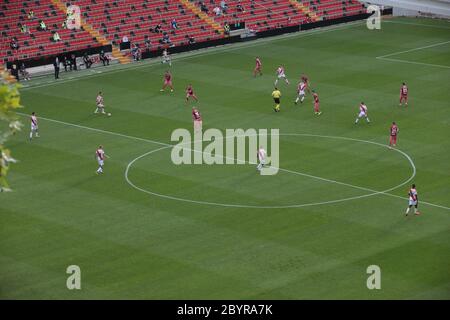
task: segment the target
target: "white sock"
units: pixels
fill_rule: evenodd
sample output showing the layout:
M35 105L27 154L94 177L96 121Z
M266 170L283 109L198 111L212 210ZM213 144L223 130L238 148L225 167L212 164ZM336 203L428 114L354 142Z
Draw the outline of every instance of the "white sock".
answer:
M305 101L304 100L304 96L301 97L301 102Z
M359 122L359 118L356 118L355 123L358 123Z
M367 124L368 123L370 123L370 121L368 117L366 117Z
M297 103L299 100L298 96L295 101Z
M406 211L406 214L408 214L410 210L410 207L408 207Z

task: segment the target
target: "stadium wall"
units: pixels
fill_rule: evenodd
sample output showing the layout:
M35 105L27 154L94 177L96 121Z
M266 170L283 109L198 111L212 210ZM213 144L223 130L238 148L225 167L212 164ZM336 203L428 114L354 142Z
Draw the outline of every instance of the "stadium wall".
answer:
M450 17L450 0L371 0L369 1L361 1L364 3L369 4L373 4L383 6L389 6L393 7L393 16L412 16L416 17L421 16L431 17L448 18Z
M187 45L177 46L170 49L170 53L178 53L205 48L215 46L238 42L242 41L240 36L232 36L230 37L213 40L200 42ZM142 59L152 58L156 57L161 56L164 49L160 49L153 51L142 51Z

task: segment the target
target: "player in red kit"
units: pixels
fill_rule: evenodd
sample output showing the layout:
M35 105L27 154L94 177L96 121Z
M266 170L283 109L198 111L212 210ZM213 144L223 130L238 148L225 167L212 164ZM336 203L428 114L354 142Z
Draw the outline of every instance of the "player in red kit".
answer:
M312 89L312 93L314 101L314 113L317 115L321 115L322 112L320 110L319 98L317 93L313 90Z
M170 72L168 71L166 71L164 75L164 83L162 89L159 91L164 92L166 87L170 87L172 93L173 91L172 76Z
M399 131L398 125L397 127L396 122L393 122L390 128L390 133L389 148L392 149L392 147L396 147L397 140L397 136Z
M192 110L192 116L194 124L194 131L197 132L201 132L202 128L202 118L200 113L196 107L193 107Z
M191 97L196 101L198 101L198 98L196 96L194 92L191 84L190 83L186 89L186 103L188 103L190 97Z
M262 63L259 57L256 57L256 63L255 68L253 74L255 78L258 73L261 77L262 75Z
M404 84L404 81L400 89L400 100L399 105L401 106L403 102L405 102L405 106L409 105L408 104L408 88L405 82Z

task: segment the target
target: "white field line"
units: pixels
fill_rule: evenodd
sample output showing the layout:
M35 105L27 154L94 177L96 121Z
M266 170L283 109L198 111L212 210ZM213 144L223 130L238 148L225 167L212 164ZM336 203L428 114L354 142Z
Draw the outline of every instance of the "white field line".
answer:
M450 43L450 41L444 41L446 42L442 42L429 45L411 49L392 53L380 56L377 56L376 59L381 60L393 62L407 63L410 64L426 66L430 67L434 67L450 69L450 66L445 65L433 64L418 62L408 60L392 58L387 58L393 56L402 54L421 50L425 49L444 45Z
M308 203L285 205L274 205L268 206L240 204L221 203L195 200L162 194L141 188L133 183L129 178L129 171L134 163L144 157L148 156L161 150L169 148L168 145L145 153L139 156L128 163L124 175L125 179L129 185L138 190L145 193L167 199L192 203L228 207L252 208L269 209L275 209L296 208L320 205L332 204L360 199L386 193L396 189L405 185L414 179L416 172L415 166L411 158L405 153L398 149L394 149L394 151L398 152L406 158L410 164L413 170L412 174L408 179L397 185L382 191L377 191L370 189L356 186L341 182L286 169L270 167L278 170L303 176L319 180L346 186L370 192L371 193L345 198L325 201ZM386 145L375 142L345 137L329 136L313 134L299 134L289 133L287 134L280 134L280 136L304 136L326 138L354 141L356 142L372 144L386 148ZM182 148L191 151L198 152L203 154L205 152L189 149L191 148ZM221 155L226 159L236 160L236 159L228 157ZM256 164L255 162L245 161L245 163ZM222 139L226 139L230 137L225 137Z
M401 24L406 25L410 25L422 27L427 27L441 29L450 29L450 26L433 25L416 23L405 22L388 20L383 19L382 22L384 23Z
M153 140L142 138L127 135L110 131L84 126L52 119L43 117L39 117L39 119L45 120L51 122L61 124L67 126L75 127L81 129L87 130L100 133L112 135L121 137L140 141L147 142L164 146L172 146L172 145L165 143ZM18 112L16 113L22 116L29 117L30 115L24 113Z
M96 132L106 134L117 136L129 139L151 143L167 147L172 147L175 145L154 140L132 136L128 135L105 130L79 125L58 120L43 117L39 117L40 119L51 122L56 123L63 125ZM280 171L284 171L301 175L320 180L343 185L357 189L363 190L392 197L398 198L403 200L407 200L408 198L400 196L385 192L382 192L375 190L346 183L315 176L293 171L287 169L279 168ZM442 208L440 209L450 210L450 207L447 207L440 205L424 201L420 201L420 203L435 207ZM17 114L28 117L30 115L22 113ZM347 138L351 141L353 139ZM409 160L412 162L408 156ZM415 172L415 166L414 169Z
M441 68L450 69L450 66L434 64L425 63L412 61L399 59L389 58L381 58L377 57L377 59L385 61L395 62L411 64L424 66Z
M337 26L325 27L322 29L316 29L291 33L273 37L262 38L247 42L227 44L214 47L204 48L193 51L175 54L172 55L172 62L181 61L199 56L205 56L217 53L226 52L237 50L244 48L250 48L266 44L268 42L273 42L280 41L291 38L302 38L334 31L344 30L364 23L360 21L356 21L345 24L342 24ZM151 58L132 65L121 65L102 68L102 71L97 73L88 73L84 70L77 71L78 75L69 79L53 80L51 74L47 77L51 78L45 82L39 82L34 85L23 85L21 90L25 90L38 88L61 84L76 81L83 79L96 77L145 67L159 65L161 60L158 58Z
M441 46L450 43L450 41L444 41L446 42L442 42L429 45L415 48L407 50L395 52L393 53L380 56L376 57L379 58L384 58L388 57L405 53L417 51L421 50L438 46Z

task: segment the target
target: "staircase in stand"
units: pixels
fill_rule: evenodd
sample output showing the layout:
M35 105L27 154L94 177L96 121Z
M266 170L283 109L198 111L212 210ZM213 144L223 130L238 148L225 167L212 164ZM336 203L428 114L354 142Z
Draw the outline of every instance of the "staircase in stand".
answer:
M89 24L83 19L80 19L81 25L83 29L89 33L92 37L96 38L98 42L104 46L112 44L108 40ZM122 53L116 45L112 45L112 56L118 60L122 64L126 64L131 62L130 58ZM67 6L59 0L51 0L53 4L55 4L65 15L67 11Z

